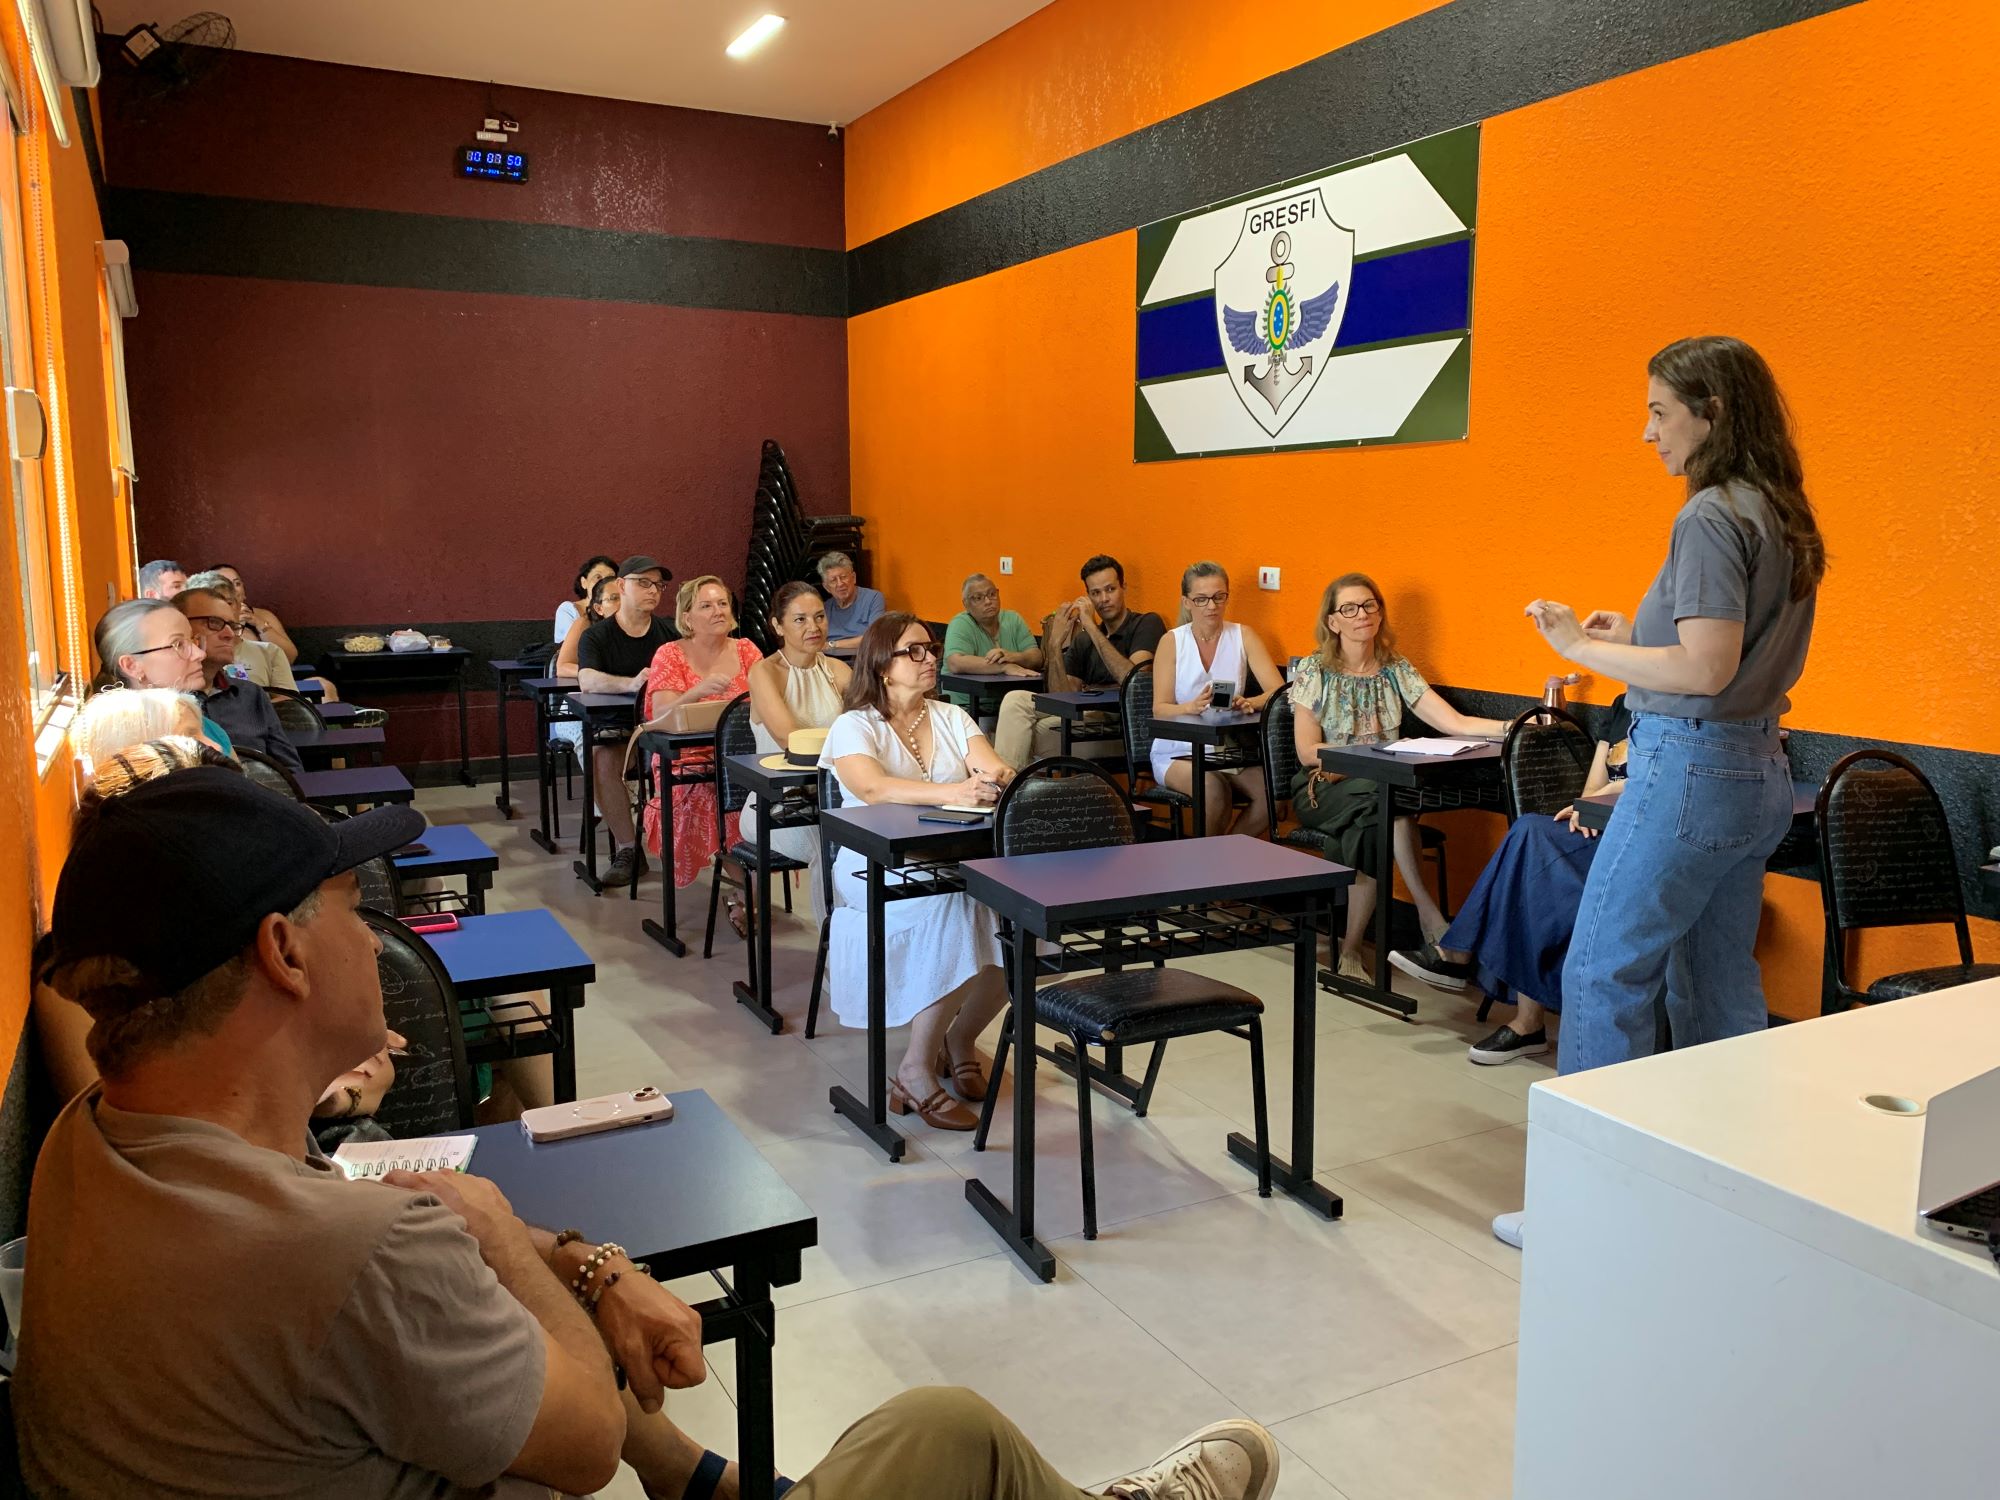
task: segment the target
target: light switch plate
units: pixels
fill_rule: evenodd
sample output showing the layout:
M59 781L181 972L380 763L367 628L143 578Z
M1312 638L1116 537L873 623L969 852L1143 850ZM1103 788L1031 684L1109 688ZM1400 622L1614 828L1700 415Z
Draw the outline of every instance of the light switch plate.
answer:
M1000 572L1004 575L1011 575L1013 571L1013 560L1011 556L1002 556L1000 559Z
M1259 586L1261 590L1277 591L1280 587L1280 568L1267 566L1259 568Z

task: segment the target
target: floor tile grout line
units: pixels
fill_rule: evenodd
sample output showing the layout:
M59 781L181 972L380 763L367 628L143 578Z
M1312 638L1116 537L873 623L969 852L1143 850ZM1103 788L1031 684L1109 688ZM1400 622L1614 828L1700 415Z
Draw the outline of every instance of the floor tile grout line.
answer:
M1504 1349L1518 1347L1518 1337L1511 1340L1453 1358L1434 1366L1386 1381L1379 1385L1268 1423L1275 1437L1277 1428L1340 1407L1369 1396L1445 1371Z

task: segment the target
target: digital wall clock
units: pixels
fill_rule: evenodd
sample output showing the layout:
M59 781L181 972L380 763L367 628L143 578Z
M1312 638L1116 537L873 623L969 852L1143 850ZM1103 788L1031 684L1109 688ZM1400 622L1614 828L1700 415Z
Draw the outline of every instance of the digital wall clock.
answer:
M455 173L462 177L524 184L529 178L529 161L526 153L479 145L469 145L458 149L455 158Z

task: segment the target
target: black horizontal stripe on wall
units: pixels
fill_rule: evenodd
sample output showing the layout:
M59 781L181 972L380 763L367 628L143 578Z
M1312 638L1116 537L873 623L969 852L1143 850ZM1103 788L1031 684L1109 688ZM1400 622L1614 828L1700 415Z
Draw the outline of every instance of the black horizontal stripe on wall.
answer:
M841 251L722 239L675 236L112 187L105 194L106 234L129 242L135 267L143 270L324 283L637 303L691 308L840 318L845 315L843 257Z
M893 231L848 252L848 308L853 316L1463 125L1853 5L1862 0L1455 0L1449 4ZM1274 42L1283 37L1283 7L1272 10ZM1691 95L1686 119L1699 120L1703 101ZM1634 159L1635 182L1646 163Z

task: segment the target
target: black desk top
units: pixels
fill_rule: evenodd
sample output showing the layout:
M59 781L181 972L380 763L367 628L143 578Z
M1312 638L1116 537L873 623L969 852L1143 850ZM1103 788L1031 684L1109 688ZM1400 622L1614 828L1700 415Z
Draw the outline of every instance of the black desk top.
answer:
M645 731L638 736L642 751L675 755L694 747L712 747L715 737L714 729L684 730L653 729Z
M813 767L789 767L776 769L764 766L760 755L735 755L725 758L729 776L732 781L749 788L766 802L781 800L787 793L802 788L811 789L817 780L818 770Z
M1254 732L1260 727L1261 716L1257 714L1226 710L1206 710L1200 714L1153 718L1153 737L1180 741L1219 744L1226 737L1240 737L1245 730Z
M527 678L522 681L521 686L536 693L549 695L564 694L578 690L578 679L573 677L545 676Z
M590 693L571 691L567 696L567 701L571 708L586 716L593 714L601 715L614 714L621 710L636 716L639 706L637 693Z
M872 862L892 866L907 863L913 856L942 861L976 858L992 853L992 821L990 817L973 826L918 821L920 812L929 810L907 805L884 804L880 805L849 805L820 812L821 827L837 845L853 849Z
M1038 672L1027 675L1013 675L1001 673L940 672L939 684L946 692L956 692L973 696L988 695L996 692L1026 691L1039 694L1045 687L1045 676Z
M1620 793L1600 793L1578 799L1577 806L1580 824L1588 829L1601 830L1607 826L1612 812L1620 798ZM1815 819L1819 787L1814 782L1793 781L1793 815L1795 819Z
M320 703L318 709L322 719L331 727L341 727L348 726L361 710L359 705L344 702Z
M1321 769L1343 775L1360 777L1400 787L1471 781L1497 781L1500 773L1500 745L1493 742L1455 756L1445 757L1388 753L1377 746L1353 745L1320 749Z
M1116 688L1036 693L1035 705L1038 712L1066 719L1079 719L1089 712L1117 711L1119 704L1119 693Z
M534 676L551 664L547 660L533 662L514 659L493 659L487 663L496 676L506 677L510 676L523 677Z
M959 866L968 893L998 914L1045 938L1066 923L1220 900L1252 900L1331 892L1352 882L1354 871L1305 852L1242 834L1208 838L968 860Z
M777 1260L773 1283L790 1284L798 1279L797 1255L817 1243L817 1220L797 1195L705 1092L675 1092L673 1119L560 1141L532 1143L517 1122L480 1127L470 1169L499 1187L521 1219L546 1228L579 1227L591 1241L619 1243L664 1279L724 1268L752 1259Z
M344 769L301 772L295 778L307 802L413 801L415 789L401 771L393 767L356 767Z
M380 728L360 728L330 724L325 727L311 730L286 730L295 747L301 750L314 749L333 751L379 747L385 744L385 731Z
M422 651L395 652L387 649L374 652L355 652L336 648L321 652L321 666L334 665L345 668L358 664L386 662L404 665L415 663L445 664L455 669L462 666L473 654L468 648L453 646L442 650L433 648Z
M462 1000L478 1000L561 986L571 986L595 982L595 964L569 934L555 914L543 907L524 910L461 917L458 929L424 935L439 958Z

